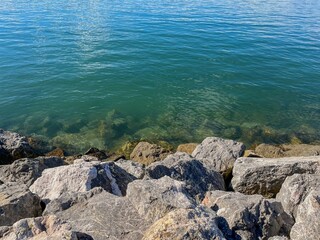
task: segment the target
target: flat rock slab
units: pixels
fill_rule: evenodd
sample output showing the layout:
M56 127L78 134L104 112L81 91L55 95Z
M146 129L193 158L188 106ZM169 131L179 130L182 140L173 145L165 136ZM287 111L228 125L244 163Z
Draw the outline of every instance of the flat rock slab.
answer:
M87 201L81 202L63 211L56 213L57 217L69 223L72 227L72 231L81 232L90 235L96 240L118 240L120 239L137 240L142 238L144 232L151 224L140 216L136 209L126 197L119 197L104 191L99 194L96 194Z
M272 199L267 199L260 195L246 195L235 192L212 191L207 193L205 198L202 203L206 206L211 208L217 212L217 215L226 220L232 232L229 234L229 238L234 239L244 239L248 240L263 239L267 239L272 236L276 236L282 233L289 234L290 229L293 224L293 220L284 212L280 202L275 201Z
M176 180L180 181L185 182L187 193L194 198L201 201L207 191L214 190L224 190L225 188L224 180L221 174L211 169L206 168L201 162L193 158L189 155L181 152L176 153L168 156L165 160L151 164L146 169L146 177L149 178L158 179L164 176L168 176Z
M233 177L231 183L232 188L236 191L246 194L260 194L266 197L275 197L280 190L281 187L286 178L296 173L315 173L320 171L320 156L315 156L313 157L301 157L279 158L240 158L236 160L233 170Z
M21 219L31 217L35 217L41 215L42 211L40 204L40 198L36 195L29 191L27 186L22 184L16 183L7 183L0 185L0 226L9 226Z
M281 202L285 211L293 217L296 218L298 206L303 203L305 199L312 190L316 190L320 192L320 174L294 174L294 175L287 177L283 184L279 192L276 197L277 200Z
M245 144L231 140L228 140L216 137L209 137L204 139L202 143L196 147L192 154L195 159L199 160L207 167L217 171L221 173L226 177L231 173L234 163L236 159L242 156L245 150Z
M145 218L149 221L153 222L164 216L167 213L177 208L191 208L195 206L195 202L187 195L185 188L185 183L178 181L174 180L167 176L158 179L142 180L138 180L134 181L128 185L127 195L126 197L130 200L132 204L137 210L140 215Z

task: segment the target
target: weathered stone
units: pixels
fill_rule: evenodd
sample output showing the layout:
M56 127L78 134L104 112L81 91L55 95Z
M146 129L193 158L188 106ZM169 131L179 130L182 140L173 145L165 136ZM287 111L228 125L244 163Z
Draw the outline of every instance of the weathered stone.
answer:
M181 181L186 183L186 189L189 194L194 197L198 200L202 199L207 191L216 190L225 190L224 181L222 175L215 171L205 168L204 166L200 161L196 160L189 155L181 152L176 153L168 156L165 160L158 162L152 164L146 168L146 176L150 178L158 179L164 176L168 176L176 180Z
M70 230L71 226L67 223L59 219L53 215L41 217L33 218L29 218L23 219L17 222L11 227L7 227L4 231L0 231L0 235L1 239L6 240L28 240L26 239L39 240L47 239L54 240L62 240L60 239L71 240L85 239L89 240L93 238L88 235L75 232Z
M232 170L235 160L243 155L245 148L244 144L242 143L231 140L226 140L221 138L213 137L209 137L204 139L202 143L196 147L192 154L193 157L201 161L207 167L215 170L221 173L226 177L227 177L231 174Z
M133 175L129 174L124 170L116 165L112 162L86 161L82 159L74 160L74 164L45 170L40 178L38 178L30 188L31 191L37 194L46 202L59 197L65 192L84 192L96 187L101 187L107 191L116 195L125 195L128 183L136 179Z
M302 157L280 158L272 158L268 159L262 158L239 158L235 163L233 170L233 177L231 183L234 190L246 194L260 194L266 197L275 197L281 187L287 176L290 176L296 173L314 173L320 170L320 156L316 156L314 157Z
M27 138L13 132L5 131L2 129L0 129L0 164L9 164L13 162L15 160L20 158L29 157L35 157L36 155L35 151L34 150L29 144Z
M305 199L303 203L299 205L297 212L296 222L292 228L290 235L290 238L293 240L317 239L319 239L320 233L320 189L312 190Z
M95 195L100 193L104 191L104 189L100 187L96 187L86 192L65 192L58 198L54 199L47 204L44 211L43 210L43 215L49 215L56 214L56 213L67 209L78 203L83 203L87 201L87 200Z
M293 217L296 218L297 208L298 210L299 205L303 203L306 197L310 191L318 189L320 192L320 174L295 174L294 175L287 177L282 186L279 192L276 197L277 200L281 202L285 211Z
M145 173L145 169L143 165L142 164L129 160L121 159L115 162L115 164L119 167L123 169L128 173L135 177L137 179L141 179L144 177Z
M285 144L276 146L274 145L265 144L261 144L257 146L255 150L256 154L260 155L267 158L274 158L287 157L308 156L316 156L320 155L320 145L297 144Z
M31 158L25 158L16 160L10 165L0 166L0 180L4 182L19 182L30 186L36 179L40 177L43 171L48 168L53 168L59 166L64 165L64 161L60 158L56 157L38 157L33 159Z
M245 150L243 157L251 157L260 158L263 157L257 154L252 150Z
M55 149L47 153L46 152L46 156L55 157L53 156L58 157L64 157L65 155L64 151L62 150L64 149L58 148Z
M232 232L232 239L245 239L249 240L262 239L267 239L272 236L276 236L280 233L284 233L289 234L290 229L293 224L293 220L285 213L280 203L270 199L266 199L259 195L245 195L240 193L217 191L212 191L207 193L205 198L202 203L206 206L211 208L216 211L218 216L223 217L227 222Z
M134 149L130 155L130 159L131 159L142 164L148 165L154 162L162 160L169 154L168 150L165 149L155 144L151 144L147 142L140 142Z
M21 219L29 217L35 217L41 215L42 210L40 205L40 201L39 197L29 191L27 186L19 183L6 183L1 185L0 186L0 226L9 226Z
M288 240L290 239L284 236L274 236L268 239L269 240Z
M187 153L191 155L192 153L199 144L197 143L187 143L185 144L181 144L177 147L177 151L179 152L183 152Z
M172 211L156 222L144 233L143 240L159 240L163 239L170 240L184 240L189 239L206 240L211 239L222 240L226 238L224 236L217 224L217 218L216 214L212 211L208 209L201 208L191 209L181 209L181 208Z
M141 216L147 219L151 222L153 222L164 216L165 214L174 209L179 208L192 208L196 203L188 197L185 190L185 183L174 180L167 176L158 179L146 180L137 180L129 184L127 192L127 197L131 202Z
M102 151L97 148L91 147L90 149L86 151L85 155L87 155L95 157L99 160L107 159L107 154L103 151Z
M72 231L81 232L85 233L91 236L96 240L103 240L107 239L114 240L122 239L139 240L142 238L144 232L151 224L141 217L127 197L119 197L104 191L94 195L86 201L78 203L63 211L56 213L57 217L69 223L72 227Z

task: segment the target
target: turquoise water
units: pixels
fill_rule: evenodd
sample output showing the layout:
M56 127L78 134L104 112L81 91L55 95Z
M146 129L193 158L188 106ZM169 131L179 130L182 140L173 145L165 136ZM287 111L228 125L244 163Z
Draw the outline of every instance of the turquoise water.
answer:
M174 144L185 142L198 142L207 136L218 136L242 140L248 144L263 142L312 142L320 139L320 0L202 0L198 1L180 0L117 1L105 0L0 0L0 127L50 140L51 144L70 150L83 150L91 146L103 148L113 148L128 140L147 139L153 141L164 140Z

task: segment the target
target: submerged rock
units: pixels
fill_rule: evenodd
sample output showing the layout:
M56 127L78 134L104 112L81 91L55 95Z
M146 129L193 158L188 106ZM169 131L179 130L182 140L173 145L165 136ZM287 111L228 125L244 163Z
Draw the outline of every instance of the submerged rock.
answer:
M275 158L286 157L311 156L316 156L320 155L320 145L298 144L285 144L277 146L273 145L265 144L261 144L257 146L255 150L256 154L260 155L267 158Z
M13 162L15 160L21 158L29 157L33 157L37 156L35 151L30 145L27 138L16 133L8 131L4 131L3 129L0 129L0 165L5 164L9 164Z
M297 173L315 173L320 170L320 156L316 156L312 157L301 157L279 158L272 158L268 159L264 158L240 158L235 162L233 170L233 177L231 182L232 188L236 191L246 194L260 194L266 197L275 197L287 177Z
M41 215L42 210L40 204L40 198L36 195L29 191L27 186L19 183L6 183L1 185L0 186L0 226L9 226L21 219L29 217L35 217Z
M158 179L144 180L137 180L129 184L127 192L127 197L131 202L141 216L147 219L151 222L153 222L164 216L165 214L174 209L179 208L190 208L194 207L195 203L186 193L185 184L182 182L174 180L167 176Z
M232 170L235 160L243 155L245 148L244 144L242 143L231 140L226 140L221 138L213 137L208 137L199 145L195 149L192 154L193 157L201 161L206 167L217 171L221 173L226 177L227 177L231 174Z
M157 221L144 233L143 240L156 240L154 239L179 240L191 239L204 240L212 239L221 240L226 239L217 224L217 216L214 212L209 209L199 207L195 209L177 209L170 212L162 218Z
M244 239L248 240L263 239L267 239L272 236L275 236L281 233L289 234L290 229L293 224L293 220L285 213L280 203L270 199L266 199L259 195L245 195L240 193L217 191L212 191L207 193L205 198L202 203L216 211L218 216L223 217L227 222L232 231L231 235L232 239Z
M75 232L70 230L71 226L67 223L58 219L56 216L52 215L48 216L33 218L29 218L23 219L15 223L12 227L8 227L0 229L0 236L2 240L24 240L28 239L39 240L45 239L56 240L66 239L71 240L85 239L89 240L94 239L88 235Z
M136 145L136 146L130 155L130 159L131 159L142 164L148 165L154 162L162 160L170 153L169 151L155 144L151 144L147 142L140 142L140 143Z
M293 217L296 218L298 206L303 203L305 199L312 190L317 190L320 194L320 174L294 174L294 175L287 177L284 182L279 192L276 197L277 200L281 202L285 211Z
M187 143L185 144L180 144L177 148L177 152L184 152L189 154L190 156L192 153L199 144L197 143Z
M43 171L48 168L52 168L64 165L64 160L58 157L38 157L36 158L25 158L16 160L10 165L0 166L0 180L4 182L19 182L27 185L28 186L32 185L35 180L40 177Z
M190 195L198 200L202 199L207 191L216 190L225 190L224 181L222 175L215 171L210 169L205 168L203 164L200 161L196 160L189 155L181 152L177 152L177 153L167 156L165 160L158 162L153 163L146 168L146 176L150 178L158 179L164 176L168 176L176 180L181 181L186 183L186 190Z
M296 217L296 221L292 229L289 237L293 240L318 239L320 235L320 189L312 190L305 199L303 203L298 206Z

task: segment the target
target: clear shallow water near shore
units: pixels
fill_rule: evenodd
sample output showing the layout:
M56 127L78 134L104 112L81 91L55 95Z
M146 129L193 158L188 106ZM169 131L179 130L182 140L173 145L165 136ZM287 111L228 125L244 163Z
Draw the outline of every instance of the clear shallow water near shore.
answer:
M207 136L218 136L242 140L248 144L263 142L277 143L294 141L311 142L320 139L320 1L316 0L268 0L187 1L183 0L117 1L103 0L97 1L1 0L0 9L0 127L26 134L34 134L50 139L50 143L71 150L83 150L91 146L101 147L115 147L128 140L140 139L165 140L175 144L183 142L198 142Z

